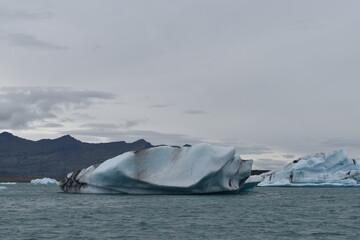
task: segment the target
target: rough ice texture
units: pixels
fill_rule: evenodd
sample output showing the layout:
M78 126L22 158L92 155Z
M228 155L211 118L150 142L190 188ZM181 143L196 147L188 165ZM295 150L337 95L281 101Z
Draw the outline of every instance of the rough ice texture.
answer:
M303 157L288 164L282 169L262 174L263 180L258 186L336 186L360 186L360 164L357 160L349 158L345 150L339 150L329 154L320 153Z
M164 146L152 148L135 152L128 152L108 160L97 166L94 165L82 170L68 174L64 181L60 182L60 186L65 192L82 193L117 193L140 194L194 194L228 192L235 192L241 190L246 179L250 176L251 172L252 161L246 161L235 155L235 149L231 147L218 147L207 144L198 144L191 147L176 147Z
M35 179L30 181L31 184L58 184L57 180L49 178L43 178L41 179Z

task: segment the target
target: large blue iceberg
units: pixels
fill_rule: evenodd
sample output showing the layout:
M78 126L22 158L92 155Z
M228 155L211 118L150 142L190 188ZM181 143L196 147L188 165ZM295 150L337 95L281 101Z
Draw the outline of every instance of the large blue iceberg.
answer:
M147 149L135 152L128 152L108 160L98 165L94 165L76 172L69 173L66 177L59 185L63 191L73 193L116 193L139 194L199 194L229 192L237 192L245 188L245 182L251 173L252 160L243 160L238 156L235 155L235 149L231 147L224 147L212 146L208 144L198 144L190 147L176 147L164 146Z
M262 174L263 180L258 186L360 186L360 163L356 160L348 157L348 154L343 150L339 150L329 154L320 153L303 157L290 163L280 170L269 172Z

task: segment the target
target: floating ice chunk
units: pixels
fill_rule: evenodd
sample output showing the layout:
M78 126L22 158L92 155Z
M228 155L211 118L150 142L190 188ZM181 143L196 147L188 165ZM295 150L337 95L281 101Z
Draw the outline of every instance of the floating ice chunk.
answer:
M360 186L360 164L354 159L350 159L345 150L339 150L330 154L320 153L303 157L290 163L280 170L268 172L261 175L264 179L258 186L324 186L328 185L339 186Z
M64 181L60 182L60 186L65 192L88 193L118 193L141 194L192 194L226 192L233 192L241 190L245 181L250 175L251 171L252 161L246 161L235 155L235 149L231 147L217 147L206 144L198 144L191 147L176 147L164 146L152 148L135 152L128 152L108 160L97 166L94 165L76 172L68 174Z
M15 182L0 182L0 185L14 185L18 183Z
M41 179L37 179L31 180L31 182L29 183L34 184L58 184L57 180L49 178L43 178Z

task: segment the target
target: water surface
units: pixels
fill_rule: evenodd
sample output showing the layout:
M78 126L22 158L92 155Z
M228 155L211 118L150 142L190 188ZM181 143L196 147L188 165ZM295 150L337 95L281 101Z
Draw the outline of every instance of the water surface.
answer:
M314 239L360 239L360 188L257 188L253 191L235 195L103 195L69 194L61 193L56 185L47 185L15 184L0 190L0 227L1 239L135 239Z

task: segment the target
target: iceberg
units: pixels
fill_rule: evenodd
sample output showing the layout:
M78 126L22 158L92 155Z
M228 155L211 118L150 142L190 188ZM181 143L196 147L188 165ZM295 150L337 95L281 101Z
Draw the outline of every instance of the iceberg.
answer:
M40 179L35 179L30 181L31 184L58 184L58 181L54 179L48 178L44 178Z
M220 147L207 144L197 144L189 147L187 146L181 147L161 146L138 151L125 153L108 160L98 165L93 165L87 168L67 174L65 178L59 185L62 190L69 193L107 193L130 194L205 194L210 193L233 192L241 191L245 181L251 175L252 160L242 160L239 156L235 156L235 149L231 147Z
M357 160L349 158L345 150L339 150L329 154L319 153L303 157L288 164L282 169L265 173L261 175L264 178L258 186L360 186L360 164Z

